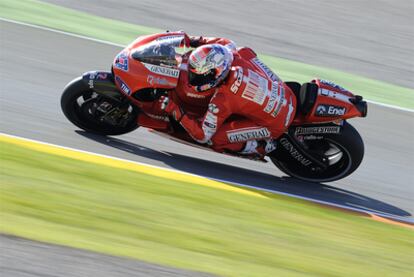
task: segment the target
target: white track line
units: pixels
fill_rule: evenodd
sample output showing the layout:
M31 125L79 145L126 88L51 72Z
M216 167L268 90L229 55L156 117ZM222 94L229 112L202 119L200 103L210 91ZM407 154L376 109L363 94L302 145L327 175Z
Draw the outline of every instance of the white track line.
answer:
M4 18L0 17L0 20L3 21L30 27L39 29L56 33L70 36L95 42L114 46L123 48L126 46L124 45L115 43L103 40L93 38L68 32L58 30L38 25L31 24ZM399 110L409 112L413 112L414 114L414 109L405 108L393 105L385 104L378 102L369 100L365 100L369 103L385 107Z
M134 161L120 158L112 156L100 154L92 152L45 142L13 135L2 133L0 131L0 135L2 135L14 138L28 141L41 144L60 148L68 150L75 151L83 153L112 159L122 161L128 162L136 164L169 171L192 176L202 177L208 179L217 181L239 187L254 189L254 190L268 192L274 194L282 195L307 201L315 203L347 210L365 214L371 214L386 218L405 223L414 224L414 219L397 216L379 212L356 208L321 200L289 193L273 190L235 182L227 180L214 178L206 176L189 173L187 172L169 168L157 166L141 162Z
M382 103L366 99L363 99L367 102L371 104L373 104L384 107L394 109L400 110L402 111L414 113L414 109L405 108L393 105L387 104Z
M114 46L123 48L126 46L125 45L114 43L107 41L93 38L68 32L50 28L48 27L41 26L23 22L13 20L0 17L0 20L3 21L20 25L25 26L26 26L38 29L52 32L65 35L74 37L91 41L95 42Z

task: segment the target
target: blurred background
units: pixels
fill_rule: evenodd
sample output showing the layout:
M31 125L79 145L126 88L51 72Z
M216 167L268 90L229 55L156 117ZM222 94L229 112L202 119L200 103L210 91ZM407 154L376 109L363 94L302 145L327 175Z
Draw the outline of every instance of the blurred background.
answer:
M119 20L166 30L182 30L195 35L221 36L231 38L240 46L250 46L259 52L302 62L346 71L407 87L414 88L412 50L414 46L412 31L414 20L412 14L414 2L407 0L388 1L384 0L374 1L367 0L357 1L325 1L321 0L311 1L299 0L287 1L267 0L256 2L246 0L234 1L192 1L142 0L138 2L133 0L116 1L46 0L48 2Z

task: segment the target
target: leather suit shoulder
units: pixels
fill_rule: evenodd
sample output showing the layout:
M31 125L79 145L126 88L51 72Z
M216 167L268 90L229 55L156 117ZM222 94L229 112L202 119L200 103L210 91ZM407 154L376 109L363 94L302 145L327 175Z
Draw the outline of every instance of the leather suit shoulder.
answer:
M239 89L242 85L243 78L244 74L244 70L243 66L237 66L237 65L232 67L229 73L229 77L227 79L223 87L224 88L219 91L226 92L235 95L239 90Z
M236 66L232 66L232 67L229 73L229 78L228 76L226 84L229 85L233 84L236 80L240 79L240 83L242 81L242 77L244 70L243 71L243 66L237 65Z
M237 48L237 53L244 59L249 60L254 58L258 56L257 55L251 48L247 47Z

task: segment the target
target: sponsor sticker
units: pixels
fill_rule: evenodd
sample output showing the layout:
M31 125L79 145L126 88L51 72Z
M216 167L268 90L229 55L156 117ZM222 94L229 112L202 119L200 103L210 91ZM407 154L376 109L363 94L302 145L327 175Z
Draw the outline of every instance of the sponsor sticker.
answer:
M328 97L335 97L335 92L325 89L319 89L320 95L322 95Z
M90 80L102 80L107 79L108 75L109 74L105 73L91 72L89 75Z
M267 92L268 80L264 78L255 72L251 70L248 70L248 82L242 94L242 97L246 99L254 102L260 105L261 105L265 102Z
M202 128L205 138L205 139L209 140L215 133L217 128L217 116L212 113L208 111L205 118L203 122Z
M319 94L326 97L334 98L338 100L342 101L346 103L349 103L350 99L350 97L339 92L336 92L328 89L320 88L319 90Z
M91 78L88 82L89 88L92 89L94 88L94 82Z
M342 91L347 91L346 89L338 85L331 81L325 80L319 80L320 83L323 84L336 88Z
M280 102L281 93L279 92L282 87L279 87L279 85L277 82L273 82L272 85L270 94L268 102L265 109L263 110L267 113L270 113L273 109L275 107L276 103Z
M107 79L108 75L107 73L98 73L96 77L97 80L103 80Z
M108 78L108 74L103 72L93 71L91 71L84 74L87 76L89 76L89 78L88 82L89 88L93 89L95 84L94 81L100 80L104 80Z
M162 85L170 85L169 81L166 78L153 76L154 75L148 75L147 80L147 81L151 86Z
M170 35L159 37L154 41L157 41L173 40L178 39L182 39L185 37L181 34L178 34L174 35Z
M256 57L252 59L252 62L258 66L266 75L268 78L274 82L279 82L280 80L280 78L266 65Z
M287 101L285 97L285 91L283 87L281 87L280 91L280 95L278 97L277 105L275 109L274 110L271 115L274 117L276 117L279 113L282 107L286 106L287 105Z
M291 143L288 139L284 138L283 137L280 141L281 145L289 152L292 157L303 165L306 166L308 166L313 163L312 162L297 151L297 150Z
M146 63L143 63L146 68L150 71L157 74L165 76L174 78L178 78L179 76L179 72L181 72L177 69L155 65Z
M145 114L154 119L168 122L170 121L168 117L168 116L157 115L149 113L145 113Z
M243 79L243 70L240 66L235 73L235 79L236 79L232 85L230 89L235 95L238 91L238 90L242 83Z
M205 120L204 124L207 128L214 129L216 128L216 125L211 123L212 122L206 121ZM205 133L207 133L206 131Z
M124 52L119 53L116 58L114 66L124 71L128 71L129 66L128 63L128 58L127 53L123 51Z
M295 131L295 135L299 135L318 134L339 134L340 132L340 126L316 126L314 127L297 127Z
M341 116L345 114L346 112L346 108L344 107L331 105L321 104L317 106L315 114L317 116L323 117L336 116Z
M214 103L210 103L208 106L208 111L214 114L217 114L219 112L219 108Z
M186 92L186 95L189 97L193 98L202 99L206 98L206 95L189 92Z
M125 83L118 75L117 77L116 75L115 80L118 84L121 89L125 94L129 95L131 94L131 90L130 89Z
M289 103L289 107L287 115L285 121L285 127L287 127L289 125L291 117L293 113L294 109L294 107L292 103L292 98L290 98Z
M259 127L261 128L251 128L241 129L230 131L227 132L227 136L229 141L232 143L238 142L242 142L255 139L269 138L271 134L269 130L268 129L264 127Z
M267 114L268 113L272 112L271 116L276 117L282 107L282 106L286 106L287 102L285 98L285 91L284 86L277 82L273 82L272 85L271 91L270 93L268 102L264 110Z

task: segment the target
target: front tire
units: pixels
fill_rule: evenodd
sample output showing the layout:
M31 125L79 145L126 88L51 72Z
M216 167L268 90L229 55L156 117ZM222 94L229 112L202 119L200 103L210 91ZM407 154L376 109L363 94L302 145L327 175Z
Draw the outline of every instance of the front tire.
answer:
M353 126L346 122L345 121L340 134L325 134L322 139L308 142L305 142L310 154L311 153L318 153L318 155L322 155L329 160L329 166L325 169L307 167L293 159L286 159L282 161L278 159L277 155L270 156L273 163L282 171L288 175L298 179L310 182L332 182L344 178L354 172L362 162L364 154L364 143L359 133Z
M78 127L86 131L102 135L121 135L132 131L139 127L137 123L137 117L139 112L138 108L129 104L122 103L122 96L120 93L120 99L117 99L96 93L79 77L70 82L65 88L61 97L61 107L64 114L68 120Z

